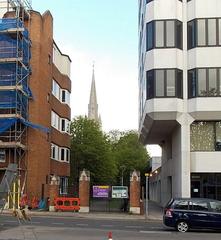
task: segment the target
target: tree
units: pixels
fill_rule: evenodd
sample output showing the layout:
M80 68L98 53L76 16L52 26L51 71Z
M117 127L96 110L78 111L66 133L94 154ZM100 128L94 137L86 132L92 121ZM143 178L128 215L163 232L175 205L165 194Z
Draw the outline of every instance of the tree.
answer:
M99 125L96 121L88 119L87 117L81 117L81 116L74 119L71 124L71 178L74 184L78 184L79 174L83 169L90 170L91 182L93 184L109 184L113 183L116 177L116 172L117 172L115 163L111 156L111 148L108 140L106 135L102 132Z
M130 172L134 170L135 169L141 172L141 176L143 176L149 165L149 158L150 158L146 149L139 141L138 138L138 134L136 131L120 132L120 137L118 141L114 141L118 138L115 130L114 134L110 133L110 140L112 144L113 156L115 160L115 162L118 168L118 183L121 183L122 178L122 174L124 179L124 184L129 185L129 182Z

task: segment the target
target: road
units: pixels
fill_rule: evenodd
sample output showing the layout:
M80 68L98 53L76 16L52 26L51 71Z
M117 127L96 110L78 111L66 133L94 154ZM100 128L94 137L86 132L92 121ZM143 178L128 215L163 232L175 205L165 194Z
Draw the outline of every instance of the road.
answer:
M38 240L63 240L61 239L70 240L103 240L108 239L108 232L112 232L113 240L152 240L158 239L173 240L182 240L185 238L197 240L220 239L220 233L212 231L193 231L186 233L178 233L171 229L165 228L160 221L150 221L146 222L143 220L124 220L102 219L85 219L69 217L32 217L31 223L22 223L20 226L15 218L8 216L1 216L0 229L0 239L3 240L21 239Z

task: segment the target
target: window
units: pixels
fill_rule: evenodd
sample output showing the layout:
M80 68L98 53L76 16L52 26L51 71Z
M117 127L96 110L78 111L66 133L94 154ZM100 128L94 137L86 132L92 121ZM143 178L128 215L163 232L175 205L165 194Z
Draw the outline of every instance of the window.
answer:
M215 18L209 18L205 19L195 19L189 22L188 23L188 49L195 48L195 47L216 46L220 46L221 44L221 28L220 24L221 19Z
M167 77L166 78L167 80L166 89L167 87L166 91L166 95L172 97L176 96L175 95L175 77L174 70L167 70L166 75L167 73Z
M70 133L70 121L67 119L63 118L62 119L59 115L52 111L51 116L51 126L58 130L59 131L67 133Z
M60 148L60 159L61 161L65 161L65 148Z
M221 96L220 86L221 84L221 68L200 68L198 69L193 69L188 71L188 94L189 98L200 97L210 97Z
M66 103L66 104L70 105L70 95L69 91L62 89L61 92L61 99L60 99L62 103Z
M52 93L60 102L65 103L69 105L70 105L70 93L69 91L65 89L61 89L61 88L58 83L54 80L52 80Z
M70 133L70 121L66 119L62 118L61 117L60 122L61 122L60 131L63 132Z
M54 80L52 80L52 93L59 101L60 97L60 87L56 81Z
M166 21L166 46L171 47L175 46L175 21L171 20L172 21Z
M51 158L54 159L55 159L55 145L53 144L51 144Z
M70 149L66 149L66 162L68 162L69 164L70 160Z
M59 147L56 145L52 143L51 146L51 158L55 160L59 160Z
M156 97L163 97L164 95L164 70L156 70L155 72L155 76L156 92Z
M221 213L221 202L215 201L210 201L209 204L210 202L210 206L212 210L212 211Z
M177 48L182 49L182 22L181 22L177 20L159 20L155 21L152 21L146 24L146 51L150 50L154 48Z
M151 70L146 73L146 80L147 78L146 85L146 95L147 99L150 99L156 97L173 97L182 98L182 89L183 75L181 70L177 69L154 69L156 70Z
M147 50L149 50L153 48L154 48L154 37L153 39L154 33L153 29L154 27L153 22L149 22L148 24L147 22L147 31L146 29L147 37L146 35L147 43Z
M195 121L195 122L191 124L190 131L190 133L191 151L209 151L207 152L214 151L221 151L221 123L220 121L216 122L212 121L205 122Z
M190 202L190 208L191 210L202 211L207 211L209 210L208 205L209 204L205 201L197 200L193 200L195 201Z
M156 40L155 45L157 47L164 47L164 21L156 21L155 24L155 42Z
M186 200L176 200L174 203L174 209L187 210L188 210L188 201Z
M65 119L61 119L61 131L63 131L64 133L65 129Z
M52 110L51 117L51 126L57 129L58 131L59 129L59 127L60 123L59 125L60 121L59 116L54 112Z
M5 162L6 160L6 151L2 149L0 149L0 162Z
M51 145L51 159L56 160L61 162L65 162L69 163L70 161L70 149L69 149L65 147L60 147L53 143Z
M206 44L206 23L205 19L201 19L197 21L197 34L198 46L205 46Z

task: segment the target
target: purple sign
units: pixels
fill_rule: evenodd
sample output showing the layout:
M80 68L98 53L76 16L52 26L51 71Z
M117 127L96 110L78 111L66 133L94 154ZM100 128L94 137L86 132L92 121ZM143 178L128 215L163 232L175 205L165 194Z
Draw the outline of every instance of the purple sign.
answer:
M93 197L96 198L108 198L109 196L110 187L108 186L93 186Z

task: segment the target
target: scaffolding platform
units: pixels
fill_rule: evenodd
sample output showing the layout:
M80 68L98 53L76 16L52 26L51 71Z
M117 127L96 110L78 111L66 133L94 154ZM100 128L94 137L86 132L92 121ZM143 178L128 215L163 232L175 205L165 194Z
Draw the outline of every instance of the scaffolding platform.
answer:
M0 149L4 149L15 148L20 148L24 150L26 150L26 146L20 142L14 142L16 141L8 142L1 142L0 140Z

